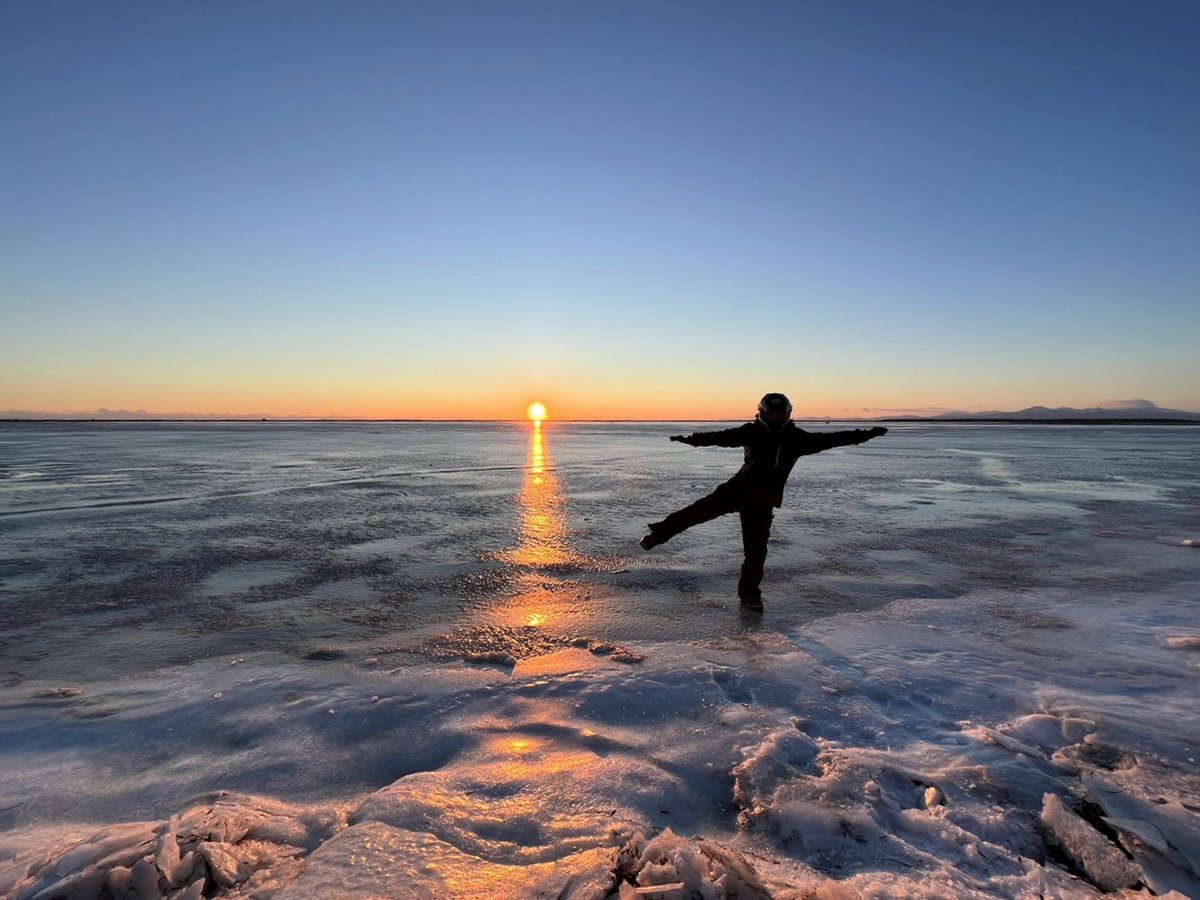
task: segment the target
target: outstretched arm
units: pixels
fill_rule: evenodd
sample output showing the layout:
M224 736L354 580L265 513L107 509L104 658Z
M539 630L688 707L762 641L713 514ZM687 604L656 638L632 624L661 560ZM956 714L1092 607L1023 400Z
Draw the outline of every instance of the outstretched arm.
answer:
M696 432L686 435L674 435L668 438L672 441L679 442L698 447L710 446L729 447L741 447L745 445L746 439L744 431L747 426L743 425L735 428L709 432Z
M805 432L797 448L802 456L817 453L837 447L856 445L886 434L889 429L882 427L874 427L870 429L860 429L823 433L815 433Z

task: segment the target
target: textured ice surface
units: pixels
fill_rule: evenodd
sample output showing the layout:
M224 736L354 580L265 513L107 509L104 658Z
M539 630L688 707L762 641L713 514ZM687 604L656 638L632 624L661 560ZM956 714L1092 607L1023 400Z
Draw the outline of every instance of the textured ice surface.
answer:
M736 452L677 448L663 439L680 426L551 426L538 439L517 426L215 425L185 426L21 426L0 430L0 580L0 761L0 896L193 896L662 897L1089 896L1115 871L1160 893L1200 896L1200 691L1195 621L1200 599L1200 559L1181 543L1200 500L1198 436L1188 429L897 428L882 441L801 461L772 538L764 615L743 615L730 595L738 567L736 522L713 522L648 555L635 548L643 523L707 490L736 467Z
M1048 792L1044 798L1041 820L1048 830L1053 842L1079 870L1086 879L1104 892L1111 892L1133 887L1141 881L1142 873L1127 857L1118 845L1106 837L1076 814L1065 808L1058 796Z

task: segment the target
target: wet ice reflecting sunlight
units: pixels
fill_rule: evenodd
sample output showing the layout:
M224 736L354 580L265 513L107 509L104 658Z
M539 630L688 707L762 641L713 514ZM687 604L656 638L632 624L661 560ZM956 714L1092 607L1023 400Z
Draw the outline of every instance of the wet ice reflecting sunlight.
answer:
M532 422L523 482L517 497L517 544L499 554L500 561L524 569L519 578L516 593L493 610L492 620L503 626L536 629L551 627L561 631L575 628L583 617L578 591L563 591L567 570L587 564L587 557L571 546L563 491L550 455L545 427L541 421Z
M579 557L569 546L567 540L568 531L561 489L550 459L542 423L535 420L531 433L524 481L518 497L519 511L518 546L506 554L506 559L519 565L539 567L567 564L577 561Z

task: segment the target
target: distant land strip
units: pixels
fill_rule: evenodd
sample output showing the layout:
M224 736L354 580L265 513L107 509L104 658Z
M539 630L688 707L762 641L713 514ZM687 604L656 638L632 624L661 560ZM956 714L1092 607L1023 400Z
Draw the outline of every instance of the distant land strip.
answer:
M992 417L890 417L875 419L853 421L874 421L898 424L909 423L934 424L1013 424L1058 425L1170 425L1196 426L1200 425L1200 420L1177 418L1123 418L1119 417L1105 418L1024 418Z

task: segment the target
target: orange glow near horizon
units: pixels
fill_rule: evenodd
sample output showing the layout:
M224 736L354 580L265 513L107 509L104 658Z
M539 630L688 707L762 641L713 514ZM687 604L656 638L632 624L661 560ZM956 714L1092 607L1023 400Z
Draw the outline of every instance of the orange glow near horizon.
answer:
M399 377L381 377L370 383L329 380L319 384L301 381L287 386L240 384L235 391L223 382L208 387L182 386L166 377L120 391L101 384L90 390L91 379L80 374L71 389L88 390L74 401L55 395L0 398L0 411L7 409L104 418L107 411L142 411L145 417L187 418L198 417L397 420L534 421L551 422L592 421L747 421L753 418L758 400L767 389L783 389L793 401L797 421L941 411L911 406L915 396L878 396L874 391L854 386L841 394L802 389L780 379L764 380L762 385L680 386L671 384L655 387L599 378L586 382L556 376L552 387L541 379L510 385L501 382L398 385ZM943 407L966 409L1020 409L1020 402L1005 397L980 394L972 398L942 398ZM446 390L453 392L456 402L447 405Z
M0 410L26 411L85 418L126 418L138 413L145 418L243 418L456 421L492 421L562 423L577 421L749 421L754 417L756 404L766 388L740 387L645 390L621 385L560 383L549 389L535 383L471 394L469 387L462 387L453 406L446 403L445 391L418 387L397 391L393 380L381 379L380 384L302 385L280 391L246 389L233 401L215 391L137 391L130 400L91 395L74 402L49 397L0 400ZM905 414L928 415L952 409L1020 409L1027 400L977 392L977 396L941 398L940 407L914 406L915 396L879 397L864 389L843 396L796 389L777 381L764 382L765 387L783 388L795 405L794 418L799 422L892 416ZM1068 397L1054 398L1052 404L1082 407Z

